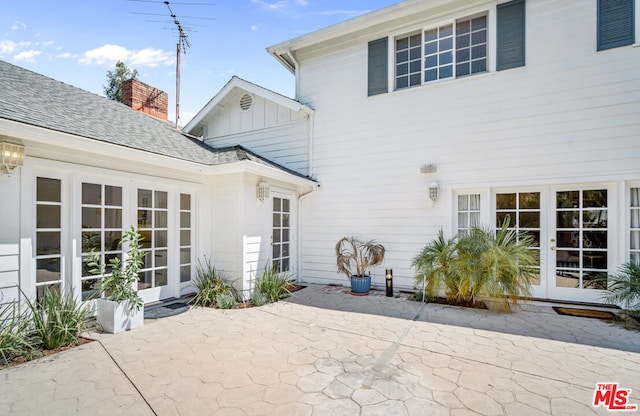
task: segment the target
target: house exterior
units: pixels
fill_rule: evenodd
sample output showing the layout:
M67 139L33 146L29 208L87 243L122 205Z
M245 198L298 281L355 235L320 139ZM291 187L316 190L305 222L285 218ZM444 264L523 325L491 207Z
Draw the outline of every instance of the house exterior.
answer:
M0 174L0 304L18 299L21 291L28 297L41 296L47 286L71 291L80 299L88 299L94 292L96 280L83 261L92 248L99 254L102 262L123 255L119 241L122 230L132 226L140 228L146 254L137 289L146 303L179 296L195 291L191 281L198 263L208 257L217 268L223 269L245 296L251 288L251 282L271 258L292 270L297 266L296 236L289 233L298 226L292 219L300 196L315 189L317 184L304 175L306 167L301 161L293 171L237 145L210 145L177 130L165 121L135 111L131 108L10 64L0 61L0 143L3 157L25 152L23 166L11 170L5 167ZM298 117L300 104L235 78L228 87L232 93L274 96L279 102L261 101L280 116L270 124L277 128L286 117ZM271 237L275 229L284 236L271 246ZM257 199L257 184L269 193Z
M602 291L595 279L629 261L640 262L640 32L640 2L629 0L430 0L405 0L389 7L268 47L268 52L295 75L296 97L294 101L235 76L181 131L123 106L3 62L0 68L0 140L25 146L24 166L0 178L0 290L5 300L17 297L20 289L31 297L50 284L65 287L86 298L93 286L81 260L92 246L106 259L121 252L113 243L121 226L140 226L150 252L138 287L147 302L193 291L190 281L198 260L208 256L243 290L251 290L251 281L269 260L301 282L349 284L336 270L334 244L343 236L354 235L379 241L388 249L384 266L372 271L373 285L384 286L384 268L392 269L397 290L413 288L412 258L442 229L447 236L463 235L473 225L495 228L507 220L511 228L533 235L540 257L539 276L532 290L535 298L600 303Z
M411 260L442 228L448 237L463 234L472 225L496 227L509 217L511 228L533 234L540 255L539 276L533 289L534 297L600 303L602 292L594 277L613 272L625 261L640 261L640 71L640 2L629 0L552 1L544 0L478 1L459 0L407 1L267 48L296 78L296 100L314 109L310 174L322 185L321 191L301 204L302 279L316 283L348 283L336 273L333 246L345 234L383 242L388 251L384 266L372 272L374 285L384 286L384 268L393 268L395 288L412 288ZM185 127L188 133L201 128L202 115ZM218 141L215 131L204 135L207 143ZM440 193L434 203L430 198L430 187Z

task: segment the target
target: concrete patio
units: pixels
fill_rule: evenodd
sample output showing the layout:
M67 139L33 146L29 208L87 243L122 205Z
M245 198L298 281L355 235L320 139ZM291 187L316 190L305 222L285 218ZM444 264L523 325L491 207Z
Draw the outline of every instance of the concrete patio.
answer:
M381 296L353 297L334 287L310 286L277 304L241 310L194 309L173 317L146 321L143 328L116 335L91 334L97 341L55 355L0 371L0 414L23 415L346 415L571 415L610 414L604 407L592 407L596 383L611 382L632 390L629 404L640 404L640 333L600 320L557 315L548 304L525 304L514 314L497 314L487 311L413 302Z

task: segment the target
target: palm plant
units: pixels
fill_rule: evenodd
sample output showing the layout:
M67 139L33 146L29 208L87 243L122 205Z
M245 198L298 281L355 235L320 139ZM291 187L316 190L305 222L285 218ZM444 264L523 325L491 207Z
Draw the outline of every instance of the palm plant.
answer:
M446 296L455 302L472 305L481 299L491 299L498 302L499 309L508 310L522 296L529 296L535 267L538 263L537 256L531 248L534 244L533 238L527 234L520 233L508 228L508 218L497 231L487 228L473 227L466 236L461 237L457 241L445 239L441 231L436 239L426 246L420 254L413 259L413 265L417 272L415 280L417 285L422 285L430 296L444 286Z
M381 244L376 243L374 240L366 241L361 240L352 236L350 237L344 237L338 241L335 247L336 257L336 264L339 272L345 274L349 279L353 276L366 276L370 268L383 262L385 255L385 247Z
M607 293L604 298L605 302L612 304L617 304L626 310L629 314L635 318L640 318L640 265L630 262L622 265L618 272L608 278Z

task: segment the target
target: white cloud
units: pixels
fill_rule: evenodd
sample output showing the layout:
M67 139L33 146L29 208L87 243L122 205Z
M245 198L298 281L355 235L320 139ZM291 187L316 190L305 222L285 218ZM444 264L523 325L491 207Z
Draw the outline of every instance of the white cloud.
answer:
M16 23L9 28L14 31L17 30L21 29L26 31L27 27L27 25L23 23L18 22Z
M309 4L308 0L296 0L297 4L301 5L302 6L307 6Z
M18 61L23 60L29 62L34 62L34 58L39 55L41 54L41 52L36 50L30 50L26 51L23 51L19 53L13 57L14 61Z
M289 3L289 1L285 0L281 0L274 2L270 2L262 0L251 0L252 3L258 5L262 8L266 10L273 11L279 11L287 7Z
M32 43L28 42L18 42L8 41L0 41L0 56L10 55L17 51L28 47Z
M114 64L118 61L122 61L131 66L154 67L161 65L168 65L175 62L173 54L159 49L146 48L141 50L129 50L124 47L117 45L106 44L98 48L85 52L78 62L91 65L110 65Z
M59 58L66 59L74 57L75 56L67 52L66 52L56 55L56 58Z
M252 25L251 28L252 31L257 31L259 28L259 26L257 25Z

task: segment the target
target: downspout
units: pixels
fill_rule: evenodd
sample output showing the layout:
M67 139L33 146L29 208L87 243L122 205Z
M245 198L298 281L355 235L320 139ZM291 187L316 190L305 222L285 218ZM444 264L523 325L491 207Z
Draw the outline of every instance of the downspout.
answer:
M308 197L316 193L320 185L314 185L310 191L304 194L298 196L298 204L297 227L297 278L297 282L300 282L302 270L302 252L301 254L302 246L302 215L303 211L301 202Z

